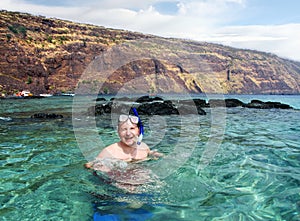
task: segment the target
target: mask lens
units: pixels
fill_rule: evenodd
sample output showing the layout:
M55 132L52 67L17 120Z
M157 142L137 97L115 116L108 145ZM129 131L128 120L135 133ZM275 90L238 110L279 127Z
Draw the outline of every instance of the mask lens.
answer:
M137 124L138 124L139 120L140 119L136 116L126 115L124 115L123 114L119 116L119 120L120 122L124 122L128 120L128 117L132 123Z
M132 116L130 114L129 117L132 123L137 124L138 124L139 120L140 119L136 116Z
M126 121L128 119L128 115L123 115L123 114L119 116L119 121L122 122Z

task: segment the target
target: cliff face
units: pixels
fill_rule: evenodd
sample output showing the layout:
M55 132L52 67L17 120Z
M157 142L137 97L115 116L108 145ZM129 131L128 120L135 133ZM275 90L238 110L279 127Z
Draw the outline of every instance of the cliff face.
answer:
M295 94L300 92L300 62L290 61L271 54L256 51L236 49L220 45L175 39L166 39L129 31L110 29L98 26L83 24L20 13L0 11L0 93L11 94L17 91L27 89L35 94L44 93L56 93L68 91L74 91L78 83L84 92L97 93L118 93L121 89L127 92L133 90L137 92L178 92L187 91L191 93L205 92L236 93L266 93ZM123 43L136 41L140 39L156 40L166 42L173 48L177 48L175 54L164 45L154 44L148 52L158 56L129 62L116 70L107 77L101 72L87 78L82 78L82 74L93 60L99 55L107 53L110 49ZM192 55L210 68L200 70L193 64L181 61L190 59ZM221 86L221 91L214 91L213 81L217 81ZM127 88L123 87L132 79L143 79L138 81ZM106 58L107 63L114 63L114 57ZM172 56L171 60L158 59ZM141 50L135 45L133 50Z
M148 37L141 34L118 30L113 30L91 25L83 24L78 24L66 21L47 18L40 16L34 16L27 14L1 11L0 16L0 27L1 31L0 38L0 92L9 93L20 90L27 89L34 93L44 93L48 92L53 93L65 91L73 91L83 71L93 58L108 48L125 40L135 39L143 37Z

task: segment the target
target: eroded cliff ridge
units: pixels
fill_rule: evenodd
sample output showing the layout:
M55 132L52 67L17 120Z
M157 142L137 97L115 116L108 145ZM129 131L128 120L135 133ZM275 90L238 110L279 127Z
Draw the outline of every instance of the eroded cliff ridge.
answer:
M251 94L257 93L276 94L298 94L300 90L300 62L293 61L281 58L273 54L250 50L245 50L204 42L198 42L181 39L166 38L123 30L112 29L88 24L84 24L40 16L35 16L24 13L0 11L0 26L1 30L0 41L0 93L12 94L20 90L30 90L33 94L48 93L52 94L69 91L74 92L78 85L82 93L116 93L121 92L178 93L184 92L193 93L228 93ZM117 59L125 62L118 61L121 66L111 66L110 74L101 66L116 63ZM126 60L129 47L137 57ZM90 66L95 66L96 61L98 65L92 72ZM104 61L100 56L105 56Z

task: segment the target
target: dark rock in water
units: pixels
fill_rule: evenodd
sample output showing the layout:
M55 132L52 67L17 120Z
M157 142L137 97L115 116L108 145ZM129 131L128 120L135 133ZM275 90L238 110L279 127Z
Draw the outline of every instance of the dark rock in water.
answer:
M209 106L206 101L207 100L201 99L193 99L194 102L196 106L202 108L209 107Z
M171 101L166 101L162 102L157 102L143 103L138 107L137 108L138 113L142 115L169 115L174 114L178 115L179 113L177 109L172 103Z
M210 99L208 102L208 104L210 108L221 107L226 107L225 100L223 99Z
M251 100L251 102L247 104L244 105L244 107L251 108L257 108L262 109L262 108L264 104L264 102L259 100Z
M144 96L137 99L123 98L119 99L111 99L110 101L101 103L89 108L88 109L88 115L98 115L114 113L122 113L126 114L130 113L131 107L136 107L139 114L144 115L171 115L173 114L178 115L191 114L206 115L206 111L201 108L207 108L224 107L228 108L237 107L253 108L262 109L270 109L274 108L281 109L293 109L291 106L277 102L265 102L258 100L253 100L247 104L237 99L229 98L231 99L210 99L207 104L206 100L201 99L179 100L164 100L159 97L154 97Z
M270 109L274 108L279 109L292 109L292 107L286 104L283 104L279 102L273 102L267 101L269 102L265 102L258 100L253 100L249 103L247 104L237 99L224 99L226 100L220 99L212 99L208 101L210 109L211 108L218 107L225 107L229 108L234 107L244 107L249 108L266 109Z
M199 99L193 99L191 100L178 100L178 108L181 115L186 114L197 114L195 113L196 111L198 115L206 115L206 112L201 108L204 107L208 107L208 106L205 100Z
M207 103L209 103L209 107L213 108L214 107L229 107L227 108L234 107L240 107L238 106L243 107L241 106L246 105L244 103L237 99L212 99Z
M114 98L116 97L111 98L110 101L118 102L122 101L127 102L133 102L134 100L134 98L130 98L125 96L126 97L120 97Z
M266 104L269 108L273 108L286 109L293 109L290 105L281 103L279 102L265 102L265 106Z
M115 113L124 114L128 114L133 106L133 102L121 102L117 101L117 102L114 101L111 106L111 112ZM133 114L132 112L131 114Z
M226 108L227 107L241 107L245 104L243 102L237 99L225 99Z
M106 101L106 99L104 98L96 98L96 101Z
M128 114L132 106L129 102L129 104L125 102L113 100L106 103L98 104L97 104L94 106L88 108L87 113L90 115L96 115L94 116L100 115L114 113L122 114L120 113L127 114Z
M150 100L150 102L144 102L139 106L138 106L137 110L140 114L149 115L173 115L171 114L180 115L193 114L206 115L206 112L200 107L204 105L203 101L198 100L197 99L195 103L193 100L182 100L184 101L178 100L175 104L170 100L168 100L161 102L160 97L159 99L155 98L154 99L156 100Z
M141 115L167 115L174 114L178 115L179 113L177 109L173 104L171 101L163 101L161 98L157 97L152 98L148 96L144 96L134 101L135 102L135 106L133 102L133 99L130 100L126 99L114 99L106 103L102 104L98 104L93 107L88 108L88 111L87 111L89 115L100 115L114 113L121 113L128 114L134 105L137 109L138 113ZM140 103L139 105L137 104L136 103Z
M179 108L178 108L180 111L180 115L196 114L201 115L206 115L206 112L198 106L194 107L190 105L184 105L186 104L179 106Z
M186 100L178 100L178 103L182 105L195 105L197 107L204 108L209 107L209 106L206 101L207 100L201 99L190 99Z
M242 105L245 107L249 108L266 109L274 109L272 108L281 109L293 109L292 107L287 104L283 104L279 102L273 102L267 101L269 102L265 102L258 100L252 100L250 103Z
M194 108L190 105L183 104L185 105L178 104L178 109L177 109L175 105L173 105L172 101L155 101L151 102L144 102L138 106L136 107L139 114L142 115L169 115L173 114L177 115L182 114L195 114L195 106ZM111 102L107 102L109 103L102 104L98 104L93 107L88 108L88 111L87 111L89 115L100 115L114 113L122 113L127 114L131 111L130 110L133 105L122 102L117 102L115 103ZM205 115L205 111L201 109L202 108L196 106L196 110L198 114ZM178 110L179 108L180 110L180 114Z
M63 118L63 115L52 113L39 113L32 115L31 118L38 119L59 119Z
M109 103L99 104L94 105L96 106L89 107L87 111L89 115L101 115L107 113L111 113L112 103L113 102L107 102Z
M163 99L159 97L158 97L143 96L139 98L135 101L138 103L155 102L153 101L163 101Z

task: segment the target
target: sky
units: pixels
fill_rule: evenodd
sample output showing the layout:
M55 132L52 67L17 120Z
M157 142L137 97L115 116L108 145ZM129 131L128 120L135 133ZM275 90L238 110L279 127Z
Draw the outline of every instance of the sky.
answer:
M35 15L40 15L48 17L103 26L109 28L113 28L139 32L146 34L151 34L163 37L167 37L180 38L221 44L237 48L258 50L272 53L284 58L300 61L300 0L125 0L63 0L1 0L0 7L3 10L25 12Z

